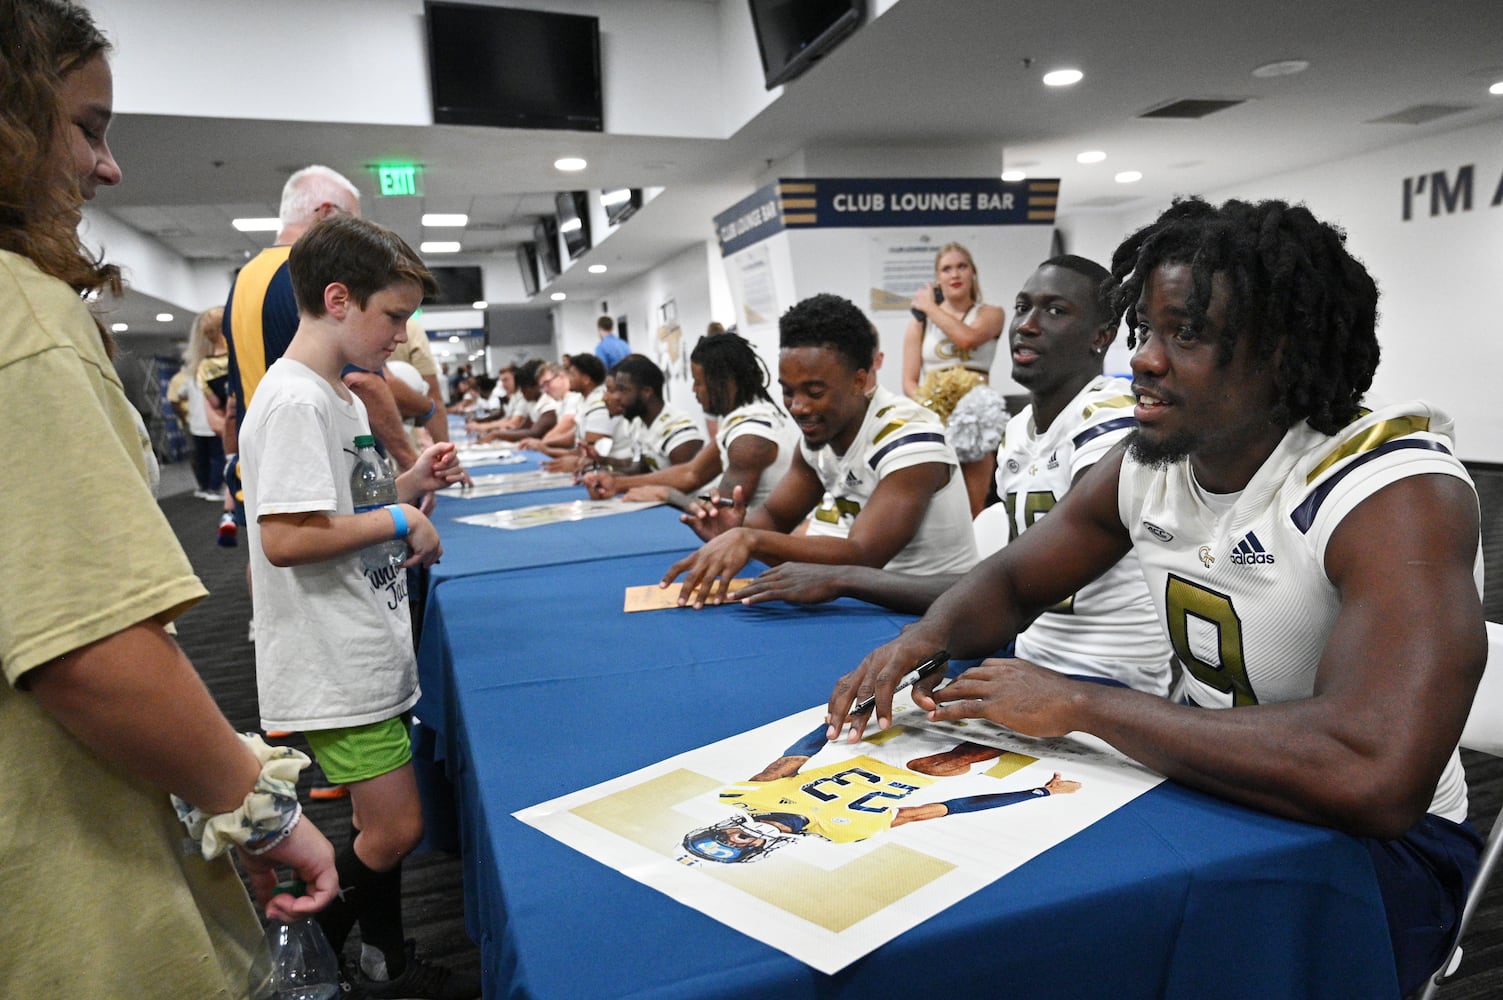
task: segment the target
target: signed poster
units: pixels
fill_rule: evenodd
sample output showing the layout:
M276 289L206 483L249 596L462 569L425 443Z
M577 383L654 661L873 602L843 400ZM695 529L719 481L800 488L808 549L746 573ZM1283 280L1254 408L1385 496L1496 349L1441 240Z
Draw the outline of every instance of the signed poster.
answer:
M1090 825L1159 783L1163 779L1087 736L1035 740L983 722L932 724L905 697L891 727L856 744L824 742L823 705L516 814L519 819L628 875L827 974L836 971Z

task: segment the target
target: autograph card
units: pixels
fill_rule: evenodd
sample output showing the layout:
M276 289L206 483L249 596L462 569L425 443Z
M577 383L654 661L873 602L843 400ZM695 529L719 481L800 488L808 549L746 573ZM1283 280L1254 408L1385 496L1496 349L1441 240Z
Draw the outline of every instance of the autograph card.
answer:
M656 584L625 587L624 612L629 613L644 611L680 608L677 602L681 589L681 584L663 588ZM736 578L730 582L728 593L732 597L751 582L751 578Z

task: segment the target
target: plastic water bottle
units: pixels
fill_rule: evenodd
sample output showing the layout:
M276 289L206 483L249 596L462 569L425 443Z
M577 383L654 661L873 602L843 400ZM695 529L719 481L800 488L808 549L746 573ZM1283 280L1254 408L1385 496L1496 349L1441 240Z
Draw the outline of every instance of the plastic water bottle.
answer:
M252 964L249 984L251 1000L332 1000L340 990L338 962L334 952L318 924L310 917L289 923L271 922L266 929L263 945ZM275 891L302 896L304 887L300 882L280 883Z
M362 435L355 438L357 457L351 477L351 489L355 513L362 513L398 503L395 478L392 468L376 449L374 436ZM380 571L399 565L408 558L409 550L407 543L401 539L393 539L364 547L361 551L362 567L368 571Z

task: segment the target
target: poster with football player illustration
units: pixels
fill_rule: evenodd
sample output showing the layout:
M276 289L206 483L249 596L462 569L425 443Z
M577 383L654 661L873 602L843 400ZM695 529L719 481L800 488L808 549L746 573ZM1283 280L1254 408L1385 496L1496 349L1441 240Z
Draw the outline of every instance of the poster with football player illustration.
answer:
M1035 740L982 721L934 724L900 695L891 728L856 742L826 742L823 705L581 791L520 811L517 818L637 880L830 974L997 879L1157 785L1162 778L1087 735Z

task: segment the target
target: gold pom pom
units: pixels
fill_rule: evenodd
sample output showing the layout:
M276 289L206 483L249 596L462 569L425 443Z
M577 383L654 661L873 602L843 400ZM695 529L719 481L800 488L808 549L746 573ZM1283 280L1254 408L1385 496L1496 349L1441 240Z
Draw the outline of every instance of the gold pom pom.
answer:
M930 371L924 378L917 391L916 400L922 405L936 413L946 423L959 401L975 386L986 382L986 376L979 372L956 365L945 368Z

